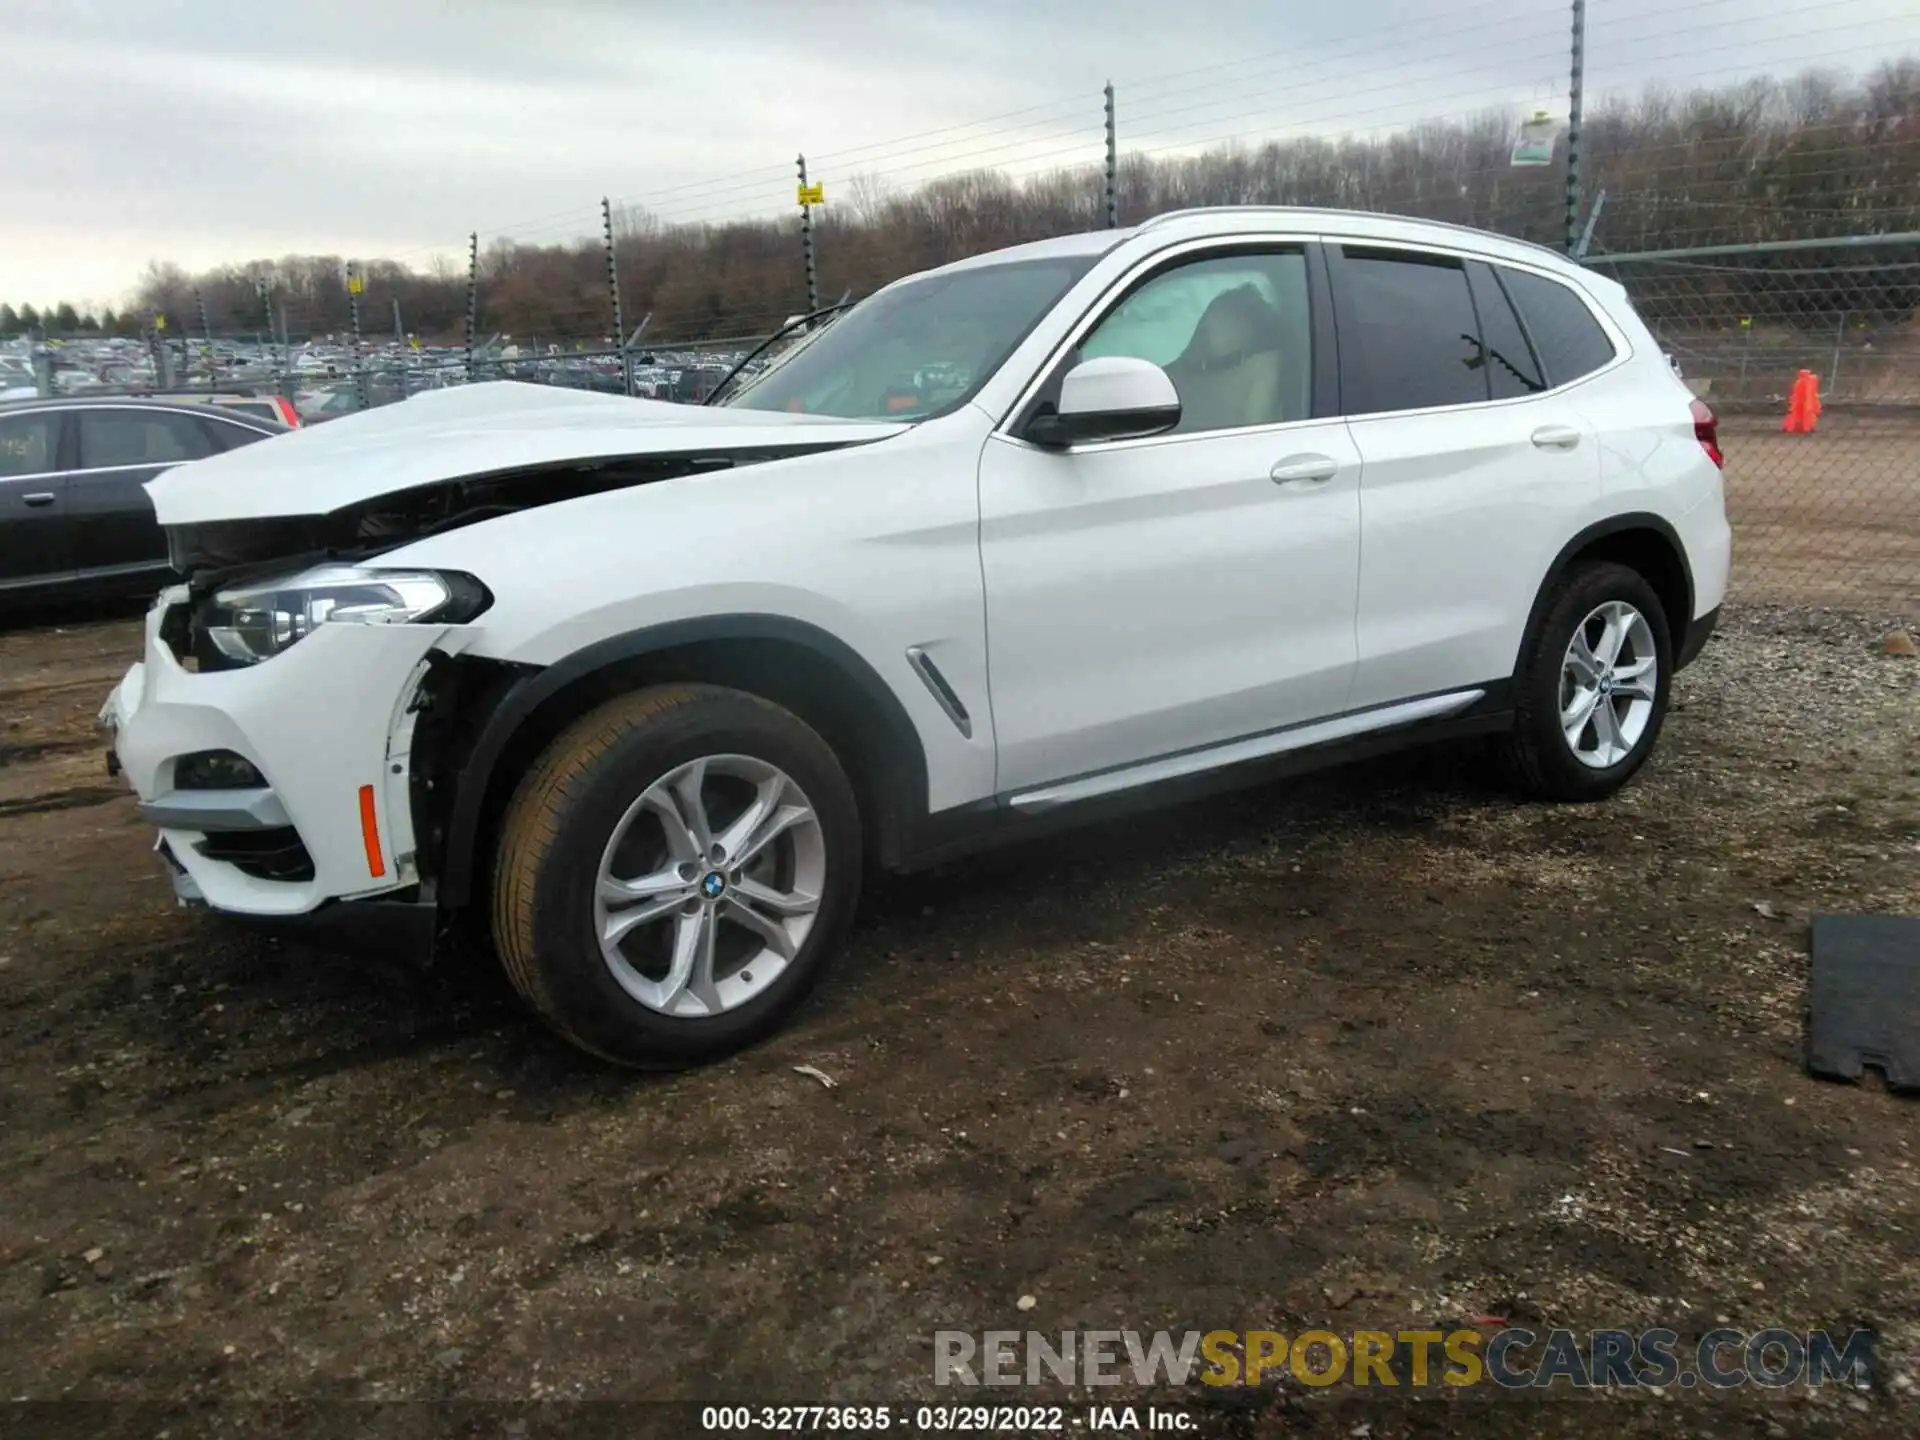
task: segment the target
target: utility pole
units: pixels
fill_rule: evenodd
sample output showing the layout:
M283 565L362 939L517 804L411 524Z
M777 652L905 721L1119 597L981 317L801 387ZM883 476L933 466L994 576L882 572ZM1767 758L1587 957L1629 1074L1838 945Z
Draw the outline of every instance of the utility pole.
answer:
M603 219L608 277L614 332L622 379L622 393L630 397L633 393L632 369L628 355L616 260L614 231L610 199L603 196Z
M802 153L797 160L800 194L802 241L805 272L807 314L818 310L816 266L813 229L811 218L811 205L807 197L809 187L805 157Z
M196 288L195 297L200 325L209 387L212 388L217 382L217 374L214 357L213 341L203 292Z
M470 384L474 378L474 342L477 319L477 296L478 258L477 231L470 234L467 305L465 323L465 358L466 378Z
M167 390L173 388L174 380L171 350L165 338L166 316L158 311L150 313L148 329L149 353L153 363L156 389Z
M350 353L357 408L363 410L369 407L369 397L362 359L362 337L360 313L360 295L364 287L364 281L355 263L349 261L346 272L346 285L349 301L351 346Z
M261 307L261 315L267 336L266 347L270 370L273 375L276 390L284 390L285 382L277 352L276 340L277 332L274 321L271 297L272 282L265 278L256 278L254 284Z
M1572 0L1571 60L1565 208L1565 247L1570 256L1580 249L1580 193L1581 189L1580 150L1582 138L1585 26L1586 12L1585 0Z
M1104 88L1105 156L1105 203L1107 228L1118 228L1117 169L1117 137L1114 87L1109 80Z

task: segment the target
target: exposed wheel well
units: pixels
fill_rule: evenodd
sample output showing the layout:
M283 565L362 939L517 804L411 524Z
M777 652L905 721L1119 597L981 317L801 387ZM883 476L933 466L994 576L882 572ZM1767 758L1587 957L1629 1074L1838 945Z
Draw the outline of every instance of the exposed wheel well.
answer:
M1547 595L1559 578L1573 565L1593 561L1610 561L1627 566L1643 576L1659 598L1667 618L1674 654L1683 655L1692 620L1693 590L1691 574L1678 540L1663 520L1650 516L1625 516L1589 529L1570 543L1553 564L1536 597L1519 656L1527 654L1542 619Z
M538 697L524 712L497 721L507 732L490 744L485 728L458 747L460 754L437 757L441 771L459 771L458 792L448 797L439 878L443 900L456 908L475 901L508 799L537 756L570 722L612 697L656 684L687 682L721 685L754 694L788 709L815 730L833 750L851 780L871 853L884 865L895 863L926 795L925 759L910 721L876 675L852 673L845 662L800 639L758 636L691 639L584 667ZM515 708L511 693L496 702L502 712ZM498 667L484 661L467 663L479 670L497 671Z

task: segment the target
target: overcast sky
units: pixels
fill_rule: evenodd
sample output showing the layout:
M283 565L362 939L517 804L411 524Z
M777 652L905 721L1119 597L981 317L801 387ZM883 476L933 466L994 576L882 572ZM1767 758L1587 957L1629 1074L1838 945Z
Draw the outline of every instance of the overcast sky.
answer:
M1101 156L1100 85L1116 82L1121 146L1165 153L1226 139L1375 130L1496 105L1565 107L1567 7L1516 0L655 0L0 0L0 300L118 302L150 259L197 267L296 252L428 260L463 248L466 231L547 243L595 231L602 194L672 219L715 219L791 206L794 154L804 149L833 201L855 175L905 187L950 170L997 164L1017 174ZM1817 64L1857 70L1920 46L1920 3L1892 0L1589 0L1589 93L1625 94L1652 80L1680 87Z

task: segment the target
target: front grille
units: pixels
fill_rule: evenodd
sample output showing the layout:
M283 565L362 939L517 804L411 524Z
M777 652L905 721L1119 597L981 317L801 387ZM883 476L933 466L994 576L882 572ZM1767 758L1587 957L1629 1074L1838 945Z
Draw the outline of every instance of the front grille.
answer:
M312 859L296 830L290 826L266 830L213 833L195 844L195 849L206 858L231 864L242 873L254 878L272 881L294 882L310 880L316 875Z

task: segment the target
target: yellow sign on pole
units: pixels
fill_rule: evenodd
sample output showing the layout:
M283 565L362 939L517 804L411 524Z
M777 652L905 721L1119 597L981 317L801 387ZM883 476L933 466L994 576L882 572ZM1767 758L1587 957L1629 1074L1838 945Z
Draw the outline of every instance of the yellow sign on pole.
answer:
M825 201L824 181L811 184L804 184L797 187L797 203L802 206L823 205Z
M350 294L358 295L364 292L364 282L360 275L349 271L346 284Z
M155 331L164 331L167 327L166 317L162 314L156 314L154 318L153 324Z

